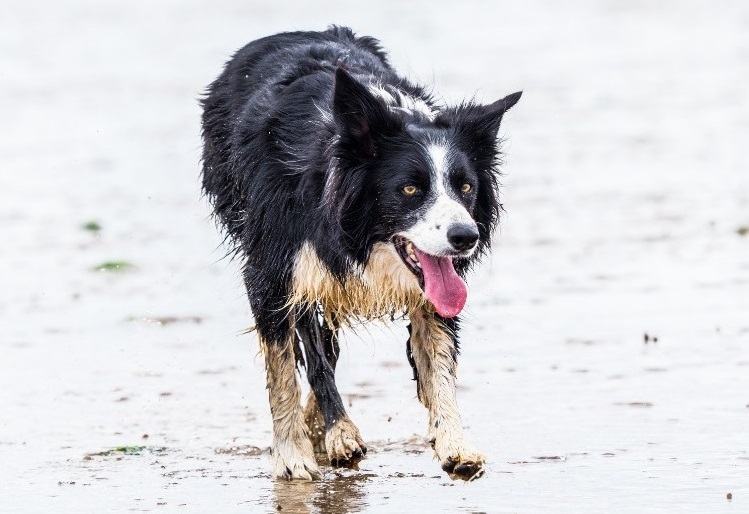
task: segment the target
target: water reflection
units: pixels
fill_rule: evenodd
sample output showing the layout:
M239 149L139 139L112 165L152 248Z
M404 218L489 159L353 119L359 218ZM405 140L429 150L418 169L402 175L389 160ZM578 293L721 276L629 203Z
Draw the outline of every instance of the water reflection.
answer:
M275 480L272 489L272 508L278 512L287 513L314 514L341 514L361 512L367 505L365 483L370 480L370 475L358 473L349 475L344 472L327 472L322 480L312 482L290 481Z

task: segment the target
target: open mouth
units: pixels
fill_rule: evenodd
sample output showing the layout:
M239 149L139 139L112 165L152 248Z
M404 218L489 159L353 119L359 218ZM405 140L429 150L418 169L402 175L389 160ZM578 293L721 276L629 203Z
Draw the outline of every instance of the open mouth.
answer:
M467 298L467 287L464 281L457 273L454 267L453 256L437 256L429 254L419 249L413 242L402 236L395 236L392 241L395 248L405 265L417 278L420 286L428 300L432 303L437 313L446 318L456 317L461 311Z
M395 236L393 239L393 243L397 252L406 266L419 280L420 287L424 290L423 270L420 262L414 250L415 246L411 241L404 237L400 236Z

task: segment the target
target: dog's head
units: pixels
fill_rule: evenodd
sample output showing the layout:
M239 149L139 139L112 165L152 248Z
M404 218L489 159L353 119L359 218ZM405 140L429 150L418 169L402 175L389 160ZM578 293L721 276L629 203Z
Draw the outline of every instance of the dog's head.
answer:
M337 72L333 103L333 115L338 137L335 147L336 168L328 178L325 193L329 213L341 229L343 245L356 263L365 263L375 242L391 243L405 265L416 277L425 294L440 315L453 318L461 311L467 296L466 286L461 277L474 257L487 249L501 207L497 198L497 169L499 154L497 134L503 114L519 100L521 93L515 93L489 105L467 104L435 111L425 103L415 104L412 98L400 97L395 90L371 90L339 68Z

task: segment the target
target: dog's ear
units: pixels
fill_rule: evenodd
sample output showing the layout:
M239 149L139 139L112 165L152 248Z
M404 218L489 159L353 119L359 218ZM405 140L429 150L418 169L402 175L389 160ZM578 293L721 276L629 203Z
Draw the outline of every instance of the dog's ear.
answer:
M509 95L491 104L487 105L465 104L456 108L448 110L440 114L435 121L438 125L442 125L446 127L455 125L460 128L475 134L481 134L489 137L493 139L496 138L503 115L518 102L523 92L521 91Z
M475 122L476 128L483 131L491 134L496 138L503 115L518 102L522 95L522 90L509 95L493 103L483 107L485 113L479 116Z
M334 118L343 136L348 138L353 145L354 150L364 156L373 157L377 155L376 138L394 128L393 122L386 109L368 90L365 86L356 81L351 75L339 67L335 75L335 86L333 104L333 110Z

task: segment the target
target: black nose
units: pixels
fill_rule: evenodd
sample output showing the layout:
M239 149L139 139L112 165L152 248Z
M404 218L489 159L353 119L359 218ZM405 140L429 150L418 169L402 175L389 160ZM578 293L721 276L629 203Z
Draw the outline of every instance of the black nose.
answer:
M450 243L456 250L461 251L471 250L476 243L479 237L478 229L473 225L464 225L454 225L449 228L447 234L447 238Z

